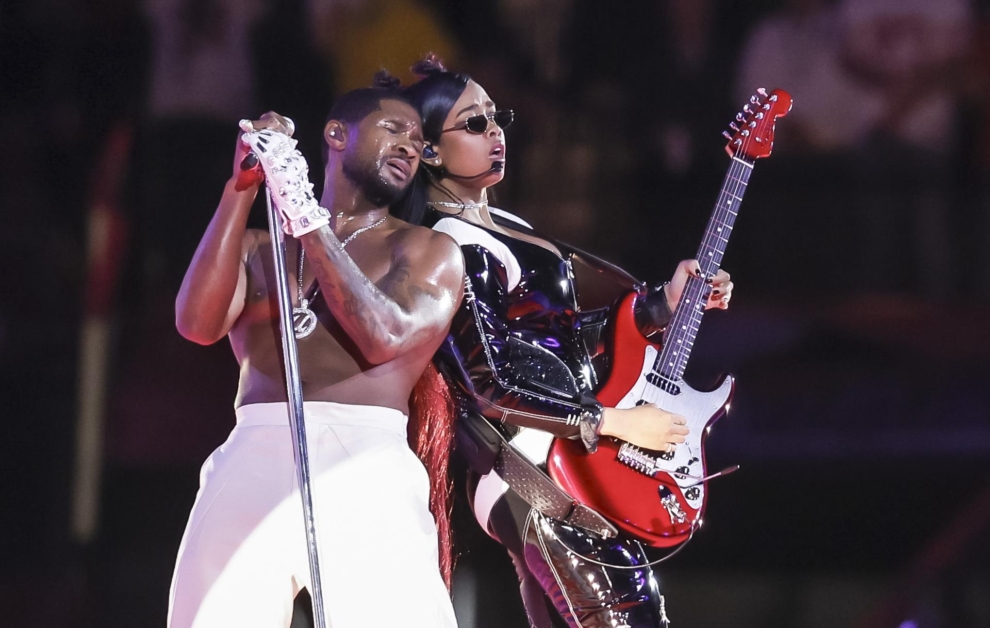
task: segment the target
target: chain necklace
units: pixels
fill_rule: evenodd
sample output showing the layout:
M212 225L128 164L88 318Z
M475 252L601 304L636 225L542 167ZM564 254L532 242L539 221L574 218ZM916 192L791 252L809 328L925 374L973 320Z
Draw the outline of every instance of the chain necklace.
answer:
M297 281L297 292L299 307L294 307L292 313L294 334L297 339L307 338L315 329L317 324L317 318L314 312L309 308L310 300L306 299L303 290L303 277L305 257L305 250L300 242L300 248ZM373 229L381 225L387 220L387 215L374 223L360 228L356 230L341 242L342 250L352 241L363 232Z
M476 202L459 203L443 201L428 201L426 204L434 207L440 207L459 210L455 215L460 215L464 213L464 211L484 208L488 208L488 201Z

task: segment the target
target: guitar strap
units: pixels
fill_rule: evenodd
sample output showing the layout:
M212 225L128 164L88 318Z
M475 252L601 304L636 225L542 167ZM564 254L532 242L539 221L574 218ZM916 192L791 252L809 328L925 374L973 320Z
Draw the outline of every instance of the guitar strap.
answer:
M582 528L605 538L611 538L617 536L617 529L598 513L577 502L557 485L547 474L512 447L503 434L484 417L474 412L465 412L459 418L461 425L458 442L459 447L467 447L476 455L469 456L474 462L471 469L483 474L493 470L528 504L543 515L567 524ZM485 469L486 462L492 465Z
M609 274L610 279L629 290L633 290L643 294L647 288L647 284L633 276L623 269L595 255L576 247L541 233L532 228L494 213L491 216L494 222L504 227L546 240L558 248L565 257L575 258L600 272Z

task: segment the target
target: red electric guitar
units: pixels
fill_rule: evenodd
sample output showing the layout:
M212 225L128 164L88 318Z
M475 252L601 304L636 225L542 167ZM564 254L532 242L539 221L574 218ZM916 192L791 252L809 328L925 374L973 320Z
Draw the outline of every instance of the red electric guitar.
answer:
M610 358L611 372L596 396L605 407L628 408L648 402L686 418L690 432L686 442L670 453L647 450L610 438L601 438L597 452L589 455L579 440L554 439L547 465L550 475L559 485L581 503L606 517L625 533L653 547L671 547L686 541L701 523L707 498L704 444L711 425L727 411L735 382L729 375L711 392L700 392L687 385L682 379L704 312L709 286L703 279L692 277L687 283L660 347L640 335L634 320L635 293L622 298L616 308L611 332ZM756 159L771 155L775 120L787 114L793 101L788 93L778 89L768 94L761 88L731 126L734 133L725 132L731 163L697 255L704 277L714 276L718 270Z

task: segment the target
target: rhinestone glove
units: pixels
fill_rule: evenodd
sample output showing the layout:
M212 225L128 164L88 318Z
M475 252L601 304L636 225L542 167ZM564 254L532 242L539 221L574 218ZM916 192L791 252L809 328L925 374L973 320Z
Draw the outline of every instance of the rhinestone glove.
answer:
M242 134L241 139L258 157L265 174L273 199L283 218L283 230L290 236L297 237L329 224L330 212L319 205L312 192L313 187L308 177L308 164L300 152L296 149L297 141L278 131L265 129Z

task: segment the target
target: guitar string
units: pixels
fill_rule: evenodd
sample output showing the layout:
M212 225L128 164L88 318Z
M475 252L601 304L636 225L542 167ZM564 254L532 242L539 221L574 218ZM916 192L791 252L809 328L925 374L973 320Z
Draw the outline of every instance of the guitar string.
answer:
M716 208L708 225L699 250L701 254L708 248L718 252L717 257L713 255L707 265L706 274L711 274L713 265L720 268L722 253L717 247L717 224L726 225L732 221L727 220L733 204L727 202L729 193L741 199L740 189L743 184L742 177L746 167L733 160L728 171L716 204ZM686 286L687 297L682 296L682 301L686 298L696 305L688 309L678 308L682 312L686 311L687 322L696 332L701 322L701 317L696 318L696 312L703 316L704 310L699 311L698 304L704 307L707 284L700 279L692 278ZM683 346L676 352L672 348L666 352L662 351L658 357L659 362L676 364L671 373L675 380L681 379L686 361L683 354L685 350ZM664 402L669 395L668 392L658 387L648 387L645 396L649 402L661 407L670 407ZM676 325L685 324L683 318L671 322ZM664 370L662 364L659 368L653 368L654 373ZM673 352L679 354L675 360L671 360ZM737 200L736 214L740 203ZM704 261L699 258L699 266ZM686 349L690 355L690 348Z
M724 251L720 251L716 244L718 236L717 224L728 225L727 218L732 206L728 201L730 195L740 199L744 196L740 192L745 183L739 175L745 171L746 167L733 160L726 178L737 184L733 188L731 182L725 183L717 201L715 210L707 228L698 253L703 253L709 248L717 252L717 263L714 256L705 260L699 260L699 266L706 264L705 274L712 274L712 267L720 267ZM674 361L674 365L671 375L676 379L683 377L683 369L686 363L684 351L690 354L692 346L686 349L682 346L676 360L671 360L675 347L662 351L656 361L654 371L659 373L665 370L664 366ZM707 301L707 297L702 298L706 285L700 278L690 278L685 288L688 297L695 303ZM696 308L690 308L685 316L675 317L671 324L682 327L687 321L695 329L700 326L701 318L695 318ZM708 257L703 254L698 257Z
M699 248L699 253L705 253L707 249L718 253L707 259L699 259L699 266L708 261L704 270L706 274L713 274L713 267L720 267L723 252L717 247L718 225L727 225L732 221L728 219L732 204L728 202L729 194L742 199L741 190L746 167L733 160L730 165L713 213ZM684 299L695 305L689 309L678 308L687 313L680 320L672 321L675 325L681 326L688 324L697 331L704 313L704 304L706 300L707 284L700 279L692 278L685 290L688 294ZM687 359L684 355L685 350L689 355L692 348L682 346L678 349L672 346L664 357L661 352L662 363L675 364L671 374L675 380L682 379ZM651 401L661 407L667 405L660 402L670 395L659 387L650 390ZM736 213L739 205L737 200ZM656 370L664 370L661 363L661 368ZM698 257L705 258L705 254Z
M713 275L713 267L720 267L724 252L717 245L718 233L718 225L727 225L735 220L728 220L732 205L729 201L731 196L741 200L745 192L744 187L746 183L748 167L733 160L726 177L729 181L725 183L716 205L716 209L707 227L699 253L705 253L707 248L718 254L709 258L705 255L700 255L699 265L703 264L707 265L706 274ZM689 295L696 303L700 300L705 290L705 286L700 279L693 279L689 285ZM682 353L676 363L674 377L682 377L686 359ZM695 309L691 308L688 318L693 327L700 326L700 319L696 318ZM683 318L676 323L683 324ZM690 355L690 347L686 351Z
M733 159L716 203L716 208L708 225L699 250L699 266L706 265L705 274L713 275L713 267L720 267L724 252L717 245L719 226L734 226L734 220L728 220L732 205L728 200L732 197L739 199L743 198L746 183L748 167ZM692 347L681 346L676 360L671 359L677 348L675 345L667 345L656 361L654 372L661 374L671 362L675 363L670 374L676 379L683 377L683 370L686 364L685 351L689 357ZM700 279L690 278L686 287L687 297L695 303L703 303L708 300L704 293L707 286ZM684 327L687 322L696 333L702 319L696 315L697 308L691 308L671 322L677 327ZM714 253L710 258L704 254L708 248ZM750 139L746 139L744 146L748 145Z
M702 269L706 276L714 276L713 268L720 268L724 253L717 245L719 234L719 225L733 229L752 169L752 165L745 165L733 158L729 167L712 216L707 225L699 250L699 269L704 262L708 269ZM684 290L696 306L687 309L686 317L694 330L695 338L705 311L704 305L707 301L707 295L703 301L707 285L701 278L689 278ZM662 377L663 363L670 363L672 355L677 355L671 375L675 381L683 378L687 360L684 356L684 346L678 352L666 345L659 353L652 371ZM649 387L647 391L648 401L662 407L661 400L670 394L659 387ZM754 136L750 134L743 141L733 156L747 153ZM684 326L684 316L679 320L672 320L671 324ZM706 249L713 254L705 259ZM695 320L695 311L702 315ZM734 212L733 205L729 198L736 201ZM689 358L693 345L687 349ZM684 311L679 302L678 311ZM680 301L686 300L683 293ZM728 218L731 211L732 219Z
M734 212L729 198L743 199L751 168L733 159L729 168L711 220L706 227L706 232L699 250L699 267L703 264L708 268L702 269L706 275L713 276L716 268L720 268L724 252L717 244L718 233L718 225L728 226L733 229L741 200L737 200ZM688 286L689 297L697 304L707 302L706 285L701 279L693 279ZM705 309L690 308L678 324L682 326L686 323L683 318L687 318L687 323L692 325L696 337ZM672 373L676 379L682 379L687 360L682 350ZM751 136L745 139L736 154L744 154L749 147L751 140ZM711 257L704 255L706 247L714 253ZM686 349L689 358L693 345ZM669 355L664 362L670 363Z
M699 259L699 266L706 261L709 261L706 274L712 274L712 264L720 268L723 252L717 247L718 225L729 226L728 214L730 210L729 195L742 199L740 192L745 184L743 175L748 168L734 160L731 164L717 201L715 210L704 235L699 253L704 253L707 248L717 252L717 262L714 255L708 260ZM672 360L675 347L668 344L669 349L660 352L655 362L653 371L659 375L665 370L664 365L673 362L675 366L670 374L676 379L683 377L683 369L686 364L685 351L690 355L691 347L685 348L682 344L676 359ZM687 297L695 303L707 301L703 298L706 286L701 279L690 278L686 286ZM690 308L686 316L675 317L671 324L683 327L686 321L694 328L700 326L701 320L695 318L695 308ZM651 402L656 402L657 398L652 394Z

